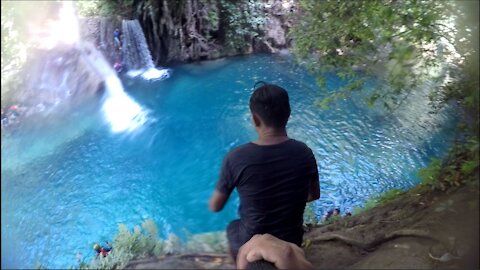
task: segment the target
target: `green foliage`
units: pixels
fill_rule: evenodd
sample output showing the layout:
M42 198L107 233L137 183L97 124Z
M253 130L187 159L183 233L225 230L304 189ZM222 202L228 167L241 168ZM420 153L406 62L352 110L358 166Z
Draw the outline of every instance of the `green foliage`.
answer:
M304 225L309 224L315 225L319 223L319 219L318 219L316 214L315 213L315 209L314 204L313 202L309 202L308 204L307 202L304 212L304 218L303 216L304 221Z
M400 195L404 193L404 191L400 189L392 189L383 193L379 196L377 198L378 203L381 205L383 205L391 201L396 198Z
M241 51L245 50L247 45L251 39L259 35L261 26L265 24L266 18L262 10L262 3L254 0L240 0L236 1L230 0L219 0L219 7L222 26L224 27L225 40L224 41L227 49L234 51Z
M421 185L432 189L443 190L451 186L458 186L468 181L478 181L479 173L479 143L477 135L469 138L466 142L459 143L455 143L451 149L447 157L442 161L438 159L433 159L427 167L420 170L418 174L421 180Z
M79 262L78 266L73 266L68 269L75 270L82 270L91 269L90 265L84 262Z
M464 17L458 3L453 1L418 1L414 0L396 1L387 0L371 1L333 1L299 0L300 13L290 35L294 38L294 51L299 60L305 62L310 70L318 77L323 77L327 71L336 72L338 76L349 82L345 87L339 90L343 95L336 93L327 96L324 102L317 102L327 108L326 104L350 95L355 91L363 89L363 83L355 76L359 69L364 76L377 78L381 86L371 92L367 102L371 105L379 102L389 109L394 109L401 105L408 95L426 80L440 80L444 78L438 70L449 62L449 68L458 67L467 52L476 51L471 45L475 38L470 35L464 39L454 36L451 23L457 18L457 27L461 28ZM455 57L455 48L464 43L462 57ZM438 96L445 96L444 89L431 89ZM475 98L470 98L464 102L475 103ZM462 90L460 96L467 96ZM478 26L478 13L476 22Z
M224 253L228 253L228 243L225 232L211 232L209 233L198 234L192 235L193 234L188 235L188 239L185 245L185 250L189 252L201 252Z
M87 17L90 16L115 16L119 15L127 17L131 15L134 9L134 0L90 0L88 1L77 1L75 2L77 10L79 15Z
M356 208L353 210L353 214L356 215L361 213L378 206L384 205L389 202L398 197L399 195L404 194L404 191L399 189L392 189L378 195L371 197L365 204L362 208Z
M18 88L18 87L22 79L18 76L20 71L26 62L27 57L28 39L27 25L25 21L29 13L32 14L32 7L21 1L1 1L1 84L2 100L6 99L7 95L11 96L13 91ZM35 8L42 8L44 5L41 4Z
M140 226L135 226L132 232L124 224L120 224L118 232L112 244L113 248L106 257L99 256L93 259L90 265L92 268L107 269L122 268L131 260L135 258L142 258L152 256L159 256L164 254L164 247L168 244L158 238L158 229L153 220L147 220Z
M362 213L377 206L378 204L376 198L371 198L365 203L363 207L355 207L352 212L353 215L357 215Z
M199 6L201 6L202 7L197 15L201 16L204 21L209 26L207 27L203 27L201 28L206 28L210 31L218 31L219 29L220 18L219 15L219 9L217 4L218 0L199 0ZM211 34L212 33L208 32L206 34L206 38L209 39L211 38ZM201 30L203 29L198 29Z
M212 26L212 30L218 30L219 19L218 10L213 9L209 9L207 15L207 19L210 25Z
M294 39L294 51L299 61L306 64L310 71L316 75L318 85L325 91L325 73L334 72L348 83L342 88L328 93L315 103L326 110L332 102L347 98L355 91L364 90L364 78L374 77L378 82L378 86L370 91L366 104L373 106L378 103L390 110L394 110L403 104L408 96L413 92L419 90L426 81L434 82L434 87L430 89L430 97L435 109L440 109L449 101L454 100L464 108L466 114L463 133L470 134L471 138L457 143L451 150L448 158L443 161L435 160L426 168L419 171L423 186L444 190L449 186L457 186L466 181L478 178L479 93L478 31L479 13L479 1L418 1L414 0L396 1L388 0L366 1L330 1L300 0L299 5L300 12L295 25L290 33ZM378 198L368 201L363 210L374 207Z
M98 16L102 15L102 11L100 8L103 1L97 0L93 0L89 1L76 1L75 3L76 9L79 15L82 16L86 17L93 16Z
M426 167L419 170L418 175L419 176L421 180L421 184L425 186L431 186L435 189L440 182L440 175L442 167L441 161L438 159L432 159L429 165Z
M156 256L157 257L169 254L174 254L182 252L207 252L226 253L228 250L228 243L225 232L213 232L201 234L191 234L186 231L187 237L186 242L182 242L178 236L171 234L164 240L158 238L158 228L154 221L150 219L144 221L141 226L135 226L131 232L124 224L119 224L118 231L114 238L112 245L112 250L108 253L106 257L99 256L92 259L89 265L82 261L76 266L69 269L116 269L125 267L131 260ZM35 269L48 269L40 264Z

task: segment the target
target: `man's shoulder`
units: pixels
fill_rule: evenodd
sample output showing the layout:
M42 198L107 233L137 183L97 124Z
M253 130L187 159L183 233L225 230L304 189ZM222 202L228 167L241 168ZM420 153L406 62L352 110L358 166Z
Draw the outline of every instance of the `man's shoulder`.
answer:
M258 148L254 143L250 142L238 146L229 151L226 156L227 158L232 159L252 154L252 152L258 151L262 151L262 148ZM312 152L312 150L303 142L293 139L289 139L286 143L281 143L281 147L287 149L296 149L302 151L308 152ZM264 151L268 151L268 148L265 148Z
M305 143L301 141L293 139L290 140L290 145L289 145L291 149L296 149L303 152L313 152L309 146Z
M302 147L310 149L307 144L301 141L291 138L290 141L292 144L297 146L298 147Z
M241 155L250 151L253 149L253 144L249 142L238 146L234 148L227 153L227 157L230 158L232 158Z

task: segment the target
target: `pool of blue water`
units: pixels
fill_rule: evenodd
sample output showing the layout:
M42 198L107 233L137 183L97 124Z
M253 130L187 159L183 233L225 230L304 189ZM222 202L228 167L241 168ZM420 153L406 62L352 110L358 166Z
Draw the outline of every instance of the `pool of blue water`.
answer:
M426 165L431 158L444 155L454 138L453 127L456 117L453 108L448 108L437 114L428 114L427 98L420 95L409 100L406 106L393 113L386 113L379 108L367 108L360 96L340 102L325 111L314 105L314 101L325 94L315 85L315 79L287 56L254 55L174 66L170 78L160 81L146 81L139 78L122 78L123 85L130 96L149 112L149 121L142 129L129 134L111 132L101 113L75 114L72 119L48 128L39 128L10 137L2 137L2 255L2 268L33 268L37 263L56 268L76 265L75 255L78 251L88 258L93 256L92 245L96 242L111 240L121 222L131 228L149 218L157 222L162 238L172 233L182 236L184 232L197 233L224 230L228 222L237 217L238 198L235 193L222 213L214 214L207 211L207 201L215 185L223 155L233 148L257 137L251 124L248 102L255 81L262 80L278 84L288 90L291 99L292 113L288 126L289 136L305 142L314 151L320 172L321 198L315 204L316 215L320 216L333 207L339 207L343 213L361 205L371 196L392 188L406 189L419 182L415 172ZM327 86L331 91L343 83L335 76L327 76Z

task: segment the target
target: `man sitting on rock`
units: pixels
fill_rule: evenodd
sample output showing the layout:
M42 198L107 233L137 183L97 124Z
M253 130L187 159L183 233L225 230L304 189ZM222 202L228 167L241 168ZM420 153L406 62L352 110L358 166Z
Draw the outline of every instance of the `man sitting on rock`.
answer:
M228 153L224 158L218 182L209 202L209 209L214 212L220 211L226 203L233 189L237 188L240 199L239 215L241 219L232 221L227 228L227 236L232 257L235 260L240 247L256 234L270 234L280 239L300 246L303 239L303 214L306 202L315 200L320 197L320 192L317 165L312 150L302 142L289 138L286 131L286 125L291 111L287 91L276 85L261 82L261 86L256 89L250 98L250 109L254 126L258 135L258 140L240 146Z

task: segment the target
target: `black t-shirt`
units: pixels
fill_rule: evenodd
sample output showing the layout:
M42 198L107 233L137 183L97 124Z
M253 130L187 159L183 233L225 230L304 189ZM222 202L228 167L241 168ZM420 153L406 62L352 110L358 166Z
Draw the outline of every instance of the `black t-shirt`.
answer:
M219 192L229 195L236 186L240 199L239 211L241 224L251 237L255 234L269 233L283 240L298 244L302 242L303 232L303 214L311 181L318 181L318 172L315 158L310 148L303 143L292 139L273 145L260 145L249 143L238 147L227 154L223 161L219 180L216 187Z

